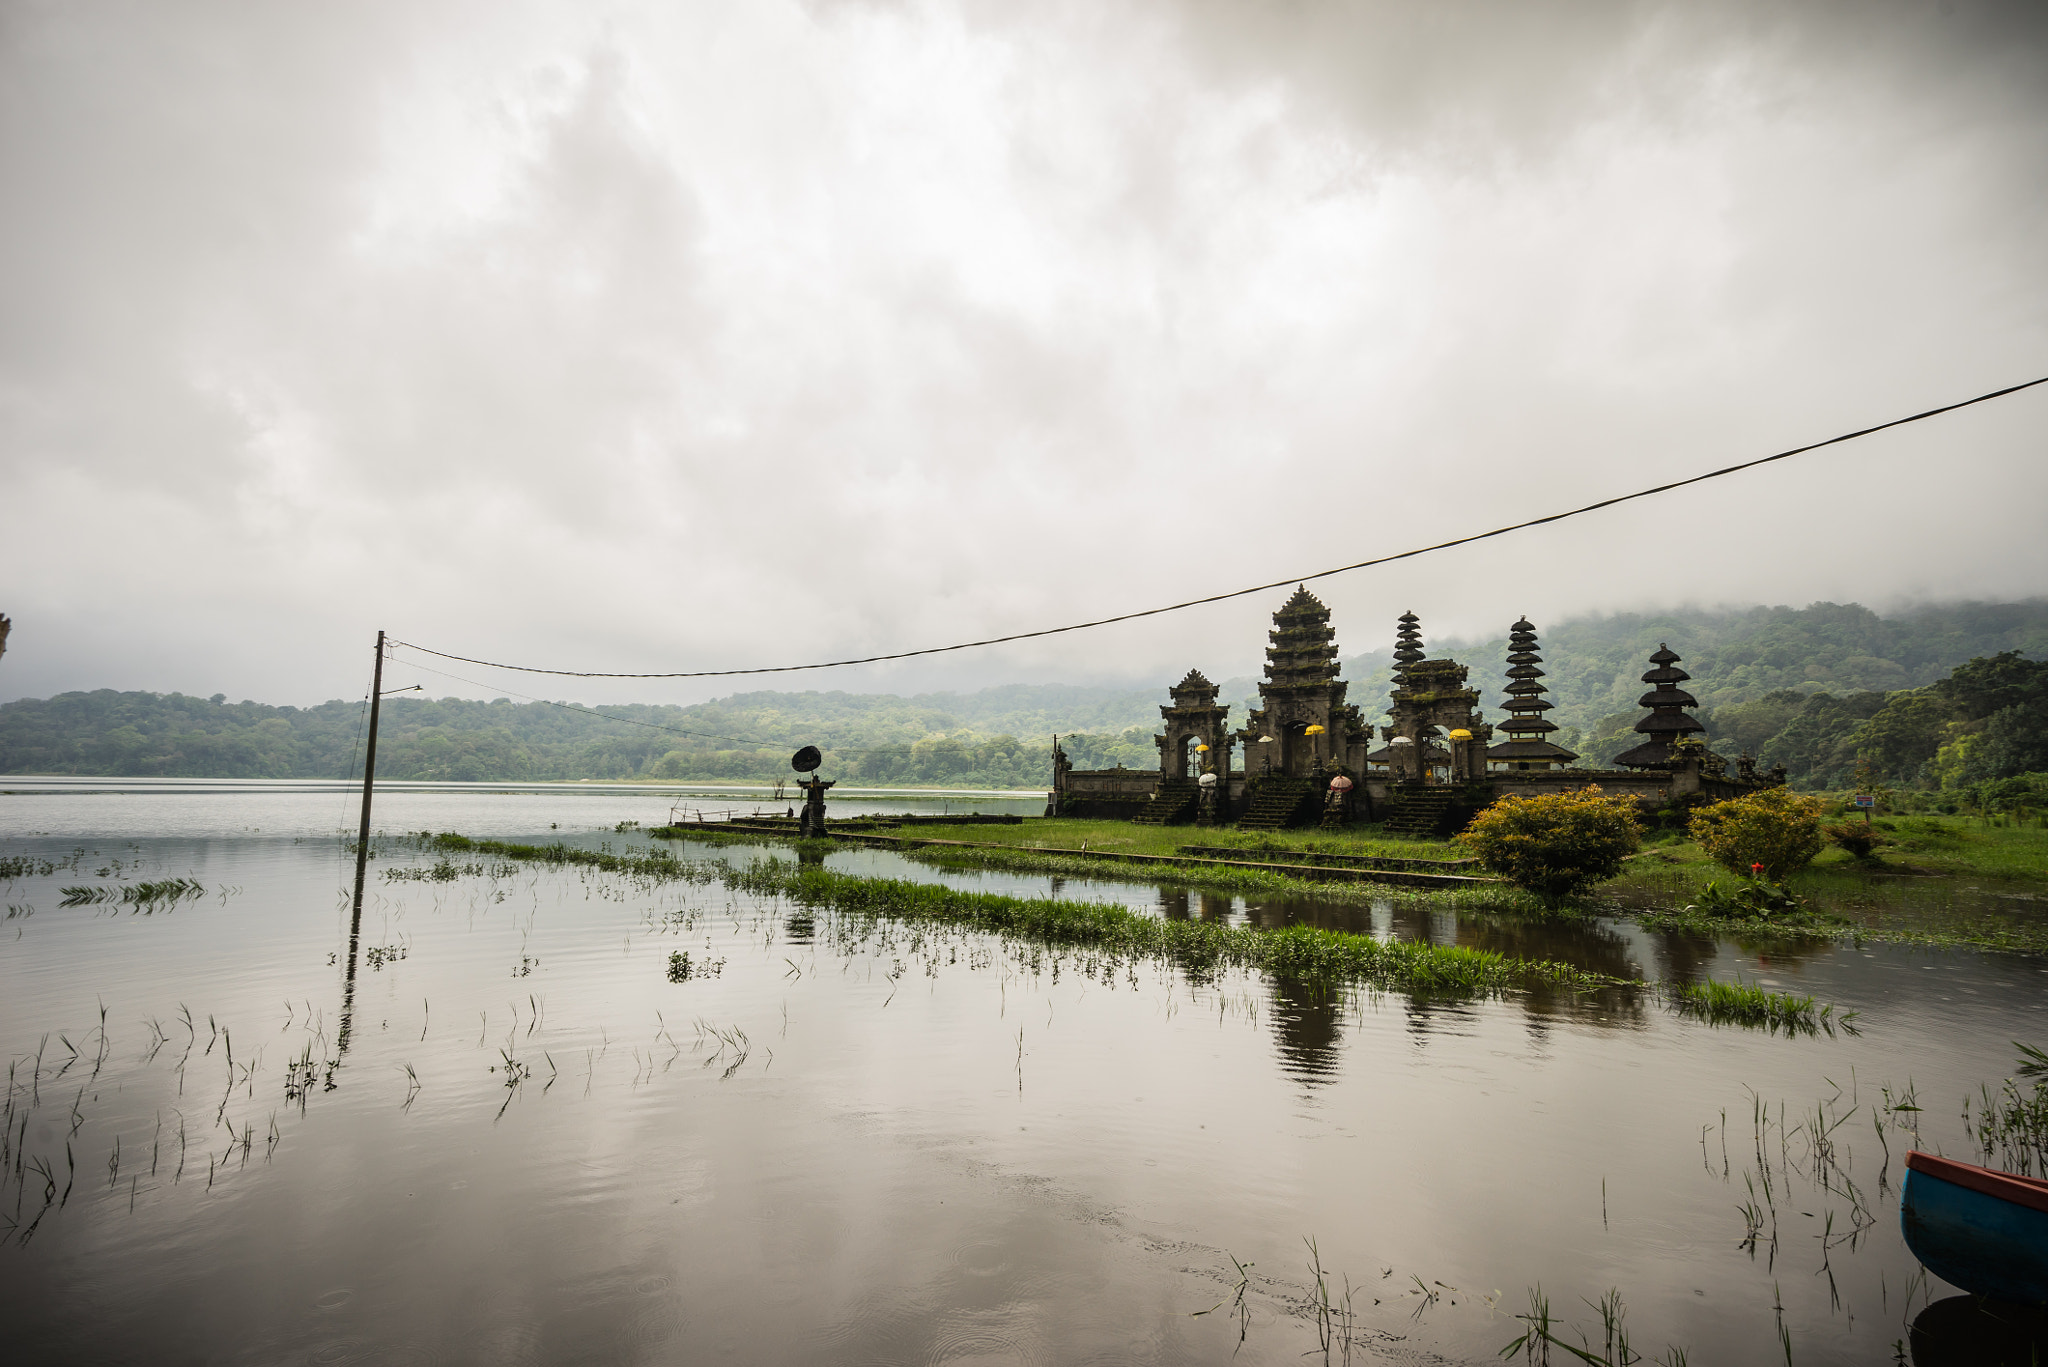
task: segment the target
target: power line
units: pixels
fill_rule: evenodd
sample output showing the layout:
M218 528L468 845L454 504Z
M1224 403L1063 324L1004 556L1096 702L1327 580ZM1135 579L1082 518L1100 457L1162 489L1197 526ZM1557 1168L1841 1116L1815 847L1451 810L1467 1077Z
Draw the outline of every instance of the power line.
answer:
M941 646L827 662L755 668L647 673L557 670L500 663L445 653L407 642L411 649L446 659L511 671L580 678L672 679L744 676L826 669L915 658L1073 632L1180 611L1429 554L1552 523L1733 474L1965 408L2048 383L2043 377L1756 459L1548 515L1398 553L1186 601L1073 624Z
M487 690L500 689L510 696L519 697L530 703L545 705L610 721L644 727L693 738L726 741L734 744L778 749L791 743L788 739L774 740L743 738L686 729L641 719L608 714L564 702L541 698L434 669L414 662L410 667L419 671ZM828 741L821 748L836 756L911 751L915 745L907 743L893 745L856 747L831 745Z

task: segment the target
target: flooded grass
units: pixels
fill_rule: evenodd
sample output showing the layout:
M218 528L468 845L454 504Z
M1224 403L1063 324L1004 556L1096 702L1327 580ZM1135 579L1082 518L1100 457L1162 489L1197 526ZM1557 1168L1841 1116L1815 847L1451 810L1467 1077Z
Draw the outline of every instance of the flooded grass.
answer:
M1122 957L1165 961L1200 980L1225 969L1247 969L1325 983L1350 983L1431 995L1482 996L1537 985L1574 990L1641 986L1636 982L1585 971L1563 962L1514 958L1492 951L1376 938L1300 925L1270 931L1203 921L1162 920L1096 902L1008 897L898 879L876 879L832 872L819 867L758 863L743 867L692 864L661 851L628 854L484 841L444 833L430 838L435 849L464 850L544 863L582 865L643 878L722 882L735 890L782 897L803 906L858 916L934 922L1055 947L1081 947Z
M1995 1091L1990 1084L1981 1084L1977 1098L1964 1098L1962 1123L1984 1159L2013 1172L2048 1177L2048 1052L2014 1041L2020 1053L2015 1077L2006 1078ZM2023 1085L2022 1079L2031 1079L2031 1086Z
M126 905L145 913L204 895L205 886L193 879L183 877L140 882L124 885L74 885L61 888L59 905L65 907L110 903Z
M1365 881L1306 879L1275 871L1184 864L1144 866L1144 877L1190 889L1248 897L1311 897L1331 903L1384 901L1539 920L1574 914L1620 914L1658 931L1725 937L1754 946L1834 939L2048 954L2048 832L2036 826L1964 817L1924 816L1877 822L1888 841L1874 860L1831 849L1787 880L1799 906L1770 915L1732 914L1708 888L1729 886L1732 877L1689 839L1669 833L1629 860L1625 874L1578 901L1555 906L1507 885L1424 891ZM918 837L971 841L984 848L964 849L903 841L903 855L934 868L957 872L990 870L1084 878L1118 877L1118 861L1089 857L1099 853L1175 857L1189 841L1259 859L1281 859L1291 854L1327 854L1449 861L1469 853L1453 843L1393 837L1370 825L1336 832L1238 832L1231 828L1147 827L1124 822L1031 817L1017 825L920 826ZM788 843L772 835L691 830L687 838L713 843Z
M1671 985L1666 989L1672 1002L1681 1010L1714 1024L1734 1024L1807 1033L1839 1026L1852 1029L1855 1012L1849 1012L1836 1019L1833 1006L1817 1006L1812 997L1770 991L1751 983L1731 983L1708 979L1700 982Z
M1110 822L1061 822L1084 830L1060 833L1074 844L1021 843L1014 836L1033 827L919 827L918 836L892 846L908 858L933 868L954 871L999 871L1087 878L1144 876L1191 889L1245 896L1296 895L1309 890L1324 900L1366 902L1385 897L1390 884L1338 878L1307 879L1272 870L1223 867L1204 863L1134 864L1100 855L1141 854L1180 860L1179 847L1187 838L1187 828L1154 828L1149 839L1096 835L1097 826L1142 831L1148 829ZM658 839L686 838L704 843L755 846L772 841L814 856L845 849L855 842L801 842L775 835L692 830L684 834L657 829L647 833ZM1340 848L1310 851L1274 846L1246 847L1249 858L1280 857L1288 853L1383 853L1379 848L1323 841ZM925 842L933 838L975 840L993 834L1004 847L963 849ZM1498 892L1504 902L1538 915L1542 909L1537 899L1503 886ZM1415 855L1417 845L1394 846L1404 858ZM1469 875L1475 871L1460 867L1455 873ZM1433 858L1436 846L1423 852Z
M1547 1295L1539 1284L1528 1291L1528 1310L1513 1317L1525 1327L1522 1334L1499 1350L1498 1356L1505 1359L1519 1358L1546 1367L1552 1362L1551 1349L1559 1349L1559 1358L1600 1367L1628 1367L1648 1361L1632 1347L1626 1322L1627 1311L1619 1289L1611 1289L1598 1299L1583 1302L1599 1319L1598 1337L1554 1315ZM1652 1367L1687 1367L1690 1358L1684 1349L1671 1345L1652 1362Z

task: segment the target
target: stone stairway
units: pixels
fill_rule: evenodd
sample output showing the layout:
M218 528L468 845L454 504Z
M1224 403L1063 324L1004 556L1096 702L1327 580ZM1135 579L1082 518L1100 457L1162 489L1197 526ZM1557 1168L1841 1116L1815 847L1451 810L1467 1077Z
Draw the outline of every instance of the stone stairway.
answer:
M1199 788L1195 780L1184 778L1170 778L1162 780L1157 791L1142 813L1132 818L1132 824L1157 825L1179 824L1194 820L1198 812Z
M1316 786L1308 780L1268 779L1260 783L1251 806L1237 824L1240 830L1275 830L1309 823L1315 818Z
M1455 796L1448 788L1396 785L1391 792L1393 811L1385 824L1388 831L1418 837L1430 837L1438 834L1450 809L1455 805Z

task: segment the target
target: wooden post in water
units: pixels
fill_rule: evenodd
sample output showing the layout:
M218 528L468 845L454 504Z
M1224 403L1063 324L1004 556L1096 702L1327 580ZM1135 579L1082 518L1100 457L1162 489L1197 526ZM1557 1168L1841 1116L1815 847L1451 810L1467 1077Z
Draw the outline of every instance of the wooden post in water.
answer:
M381 694L381 676L384 659L385 631L378 630L368 726L368 737L365 755L365 770L354 884L353 916L359 918L363 899L368 849L370 839L374 773Z

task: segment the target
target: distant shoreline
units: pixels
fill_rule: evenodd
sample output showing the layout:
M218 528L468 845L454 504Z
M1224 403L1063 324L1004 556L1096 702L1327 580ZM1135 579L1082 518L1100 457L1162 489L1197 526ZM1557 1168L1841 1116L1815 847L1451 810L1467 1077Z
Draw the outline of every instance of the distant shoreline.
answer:
M742 781L635 779L492 780L379 779L378 790L479 789L555 791L570 789L642 790L679 793L736 794L771 797L777 793L774 784ZM6 784L46 785L48 794L88 788L107 789L130 785L169 787L184 785L229 785L253 788L312 788L360 790L360 779L324 778L255 778L227 776L32 774L0 774L0 796L35 796L9 789ZM1050 785L1014 789L837 785L832 791L832 797L863 795L1043 799ZM796 801L793 783L783 790L785 800Z

